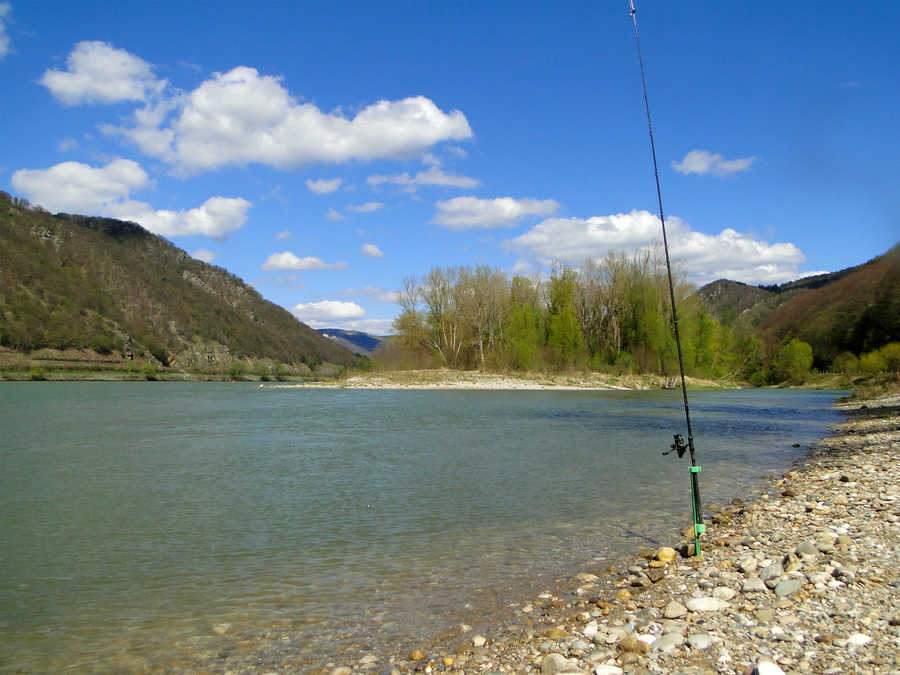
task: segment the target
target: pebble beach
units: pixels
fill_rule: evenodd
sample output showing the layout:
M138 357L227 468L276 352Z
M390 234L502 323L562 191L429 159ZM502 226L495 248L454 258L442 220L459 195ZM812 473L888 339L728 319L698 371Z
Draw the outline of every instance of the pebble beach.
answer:
M558 673L610 675L621 673L826 673L900 673L900 394L837 405L847 417L796 466L770 483L755 502L704 506L708 528L702 540L702 556L691 556L689 530L673 533L670 545L641 551L619 568L583 570L547 589L536 589L533 599L510 607L509 618L495 625L472 627L465 625L418 648L390 655L364 654L352 663L333 663L315 672L325 675L348 675L352 673Z

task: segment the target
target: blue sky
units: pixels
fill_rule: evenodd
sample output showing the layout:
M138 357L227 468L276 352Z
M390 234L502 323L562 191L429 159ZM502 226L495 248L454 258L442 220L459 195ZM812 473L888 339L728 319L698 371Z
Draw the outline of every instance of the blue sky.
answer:
M391 299L404 276L425 273L433 266L485 264L530 275L560 260L574 265L612 250L632 252L659 240L657 212L635 49L626 2L559 3L429 2L167 3L0 2L0 115L0 186L48 209L134 219L192 254L228 269L311 325L386 332L398 309ZM900 108L900 3L716 3L637 1L670 244L682 273L699 285L720 277L767 284L855 265L885 251L900 239L899 137L893 117Z

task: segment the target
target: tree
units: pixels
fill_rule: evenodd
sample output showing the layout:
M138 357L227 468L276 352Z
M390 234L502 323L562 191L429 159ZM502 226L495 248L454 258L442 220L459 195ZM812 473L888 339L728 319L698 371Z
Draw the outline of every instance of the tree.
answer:
M794 338L780 348L776 356L773 369L776 378L780 381L788 381L797 385L804 381L813 363L813 354L811 346L807 343Z
M565 368L574 365L584 352L584 341L577 315L575 299L576 279L575 272L568 268L558 268L550 278L547 329L547 346L552 352L558 366Z

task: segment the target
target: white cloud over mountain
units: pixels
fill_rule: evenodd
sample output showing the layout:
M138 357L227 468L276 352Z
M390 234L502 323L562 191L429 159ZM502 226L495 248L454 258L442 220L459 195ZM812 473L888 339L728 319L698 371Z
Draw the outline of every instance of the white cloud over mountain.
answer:
M168 83L154 75L150 64L122 49L118 49L103 41L84 41L77 43L67 59L67 70L48 69L39 82L49 89L53 96L66 105L74 105L88 103L114 103L126 101L146 101L152 96L161 94Z
M748 170L757 157L751 157L727 160L720 154L715 154L705 150L693 150L688 152L681 162L671 162L672 167L682 174L712 174L718 176L725 176Z
M32 201L53 212L62 211L91 215L99 214L110 203L126 198L133 191L149 185L149 176L135 161L117 158L105 166L95 168L83 163L71 161L61 163L46 169L21 169L12 173L11 186Z
M553 200L517 199L506 197L490 199L482 199L471 196L464 196L435 203L437 212L432 221L453 230L473 229L477 228L484 229L511 226L524 217L530 215L546 216L556 212L559 208L559 204Z
M210 197L201 206L187 210L155 210L147 203L131 200L110 204L104 211L105 215L136 222L152 232L168 237L189 236L206 236L216 239L223 239L229 233L241 228L247 220L247 212L251 206L250 202L242 198Z
M241 198L211 197L200 206L189 210L154 210L148 203L127 199L132 192L148 186L150 182L147 173L133 160L117 159L100 168L77 162L64 162L45 169L34 170L22 169L15 172L11 180L12 187L32 201L52 211L65 211L88 215L102 215L135 222L152 232L168 237L198 235L221 239L230 232L240 228L246 221L251 202Z
M292 314L300 320L314 327L336 327L334 322L349 319L359 319L366 315L365 310L355 302L345 301L324 300L316 302L299 303L291 309Z
M208 249L203 248L199 248L191 254L192 258L208 263L212 263L218 254Z
M738 281L761 283L782 282L800 277L799 267L805 260L803 253L792 243L768 243L728 228L714 235L694 231L680 219L673 217L666 220L671 258L680 263L682 271L693 281L702 284L723 277ZM642 210L584 219L574 218L551 218L540 223L524 234L504 242L507 248L526 255L544 266L556 261L578 264L589 258L604 258L610 250L630 254L655 245L661 246L661 229L658 216Z
M308 256L302 258L289 251L271 254L262 266L262 270L311 270L334 269L343 269L347 267L347 262L326 263L318 257Z

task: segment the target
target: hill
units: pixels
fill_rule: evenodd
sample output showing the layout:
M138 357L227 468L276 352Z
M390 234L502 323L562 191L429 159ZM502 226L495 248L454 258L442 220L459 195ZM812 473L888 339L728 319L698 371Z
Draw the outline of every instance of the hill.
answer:
M377 347L382 344L385 338L371 335L365 332L332 328L326 329L316 329L318 333L340 345L354 353L370 358Z
M236 359L263 359L316 366L324 362L350 366L357 360L349 351L318 334L282 308L262 298L258 292L222 268L198 261L166 240L131 222L66 214L55 215L0 192L0 345L16 350L90 348L97 352L145 358L184 369L223 367Z
M890 342L900 341L900 243L886 253L863 264L835 272L802 279L779 285L758 287L727 280L719 280L702 287L698 293L706 308L724 323L759 333L771 343L781 343L795 337L811 344L817 367L828 367L837 355L846 351L858 354L876 349Z

